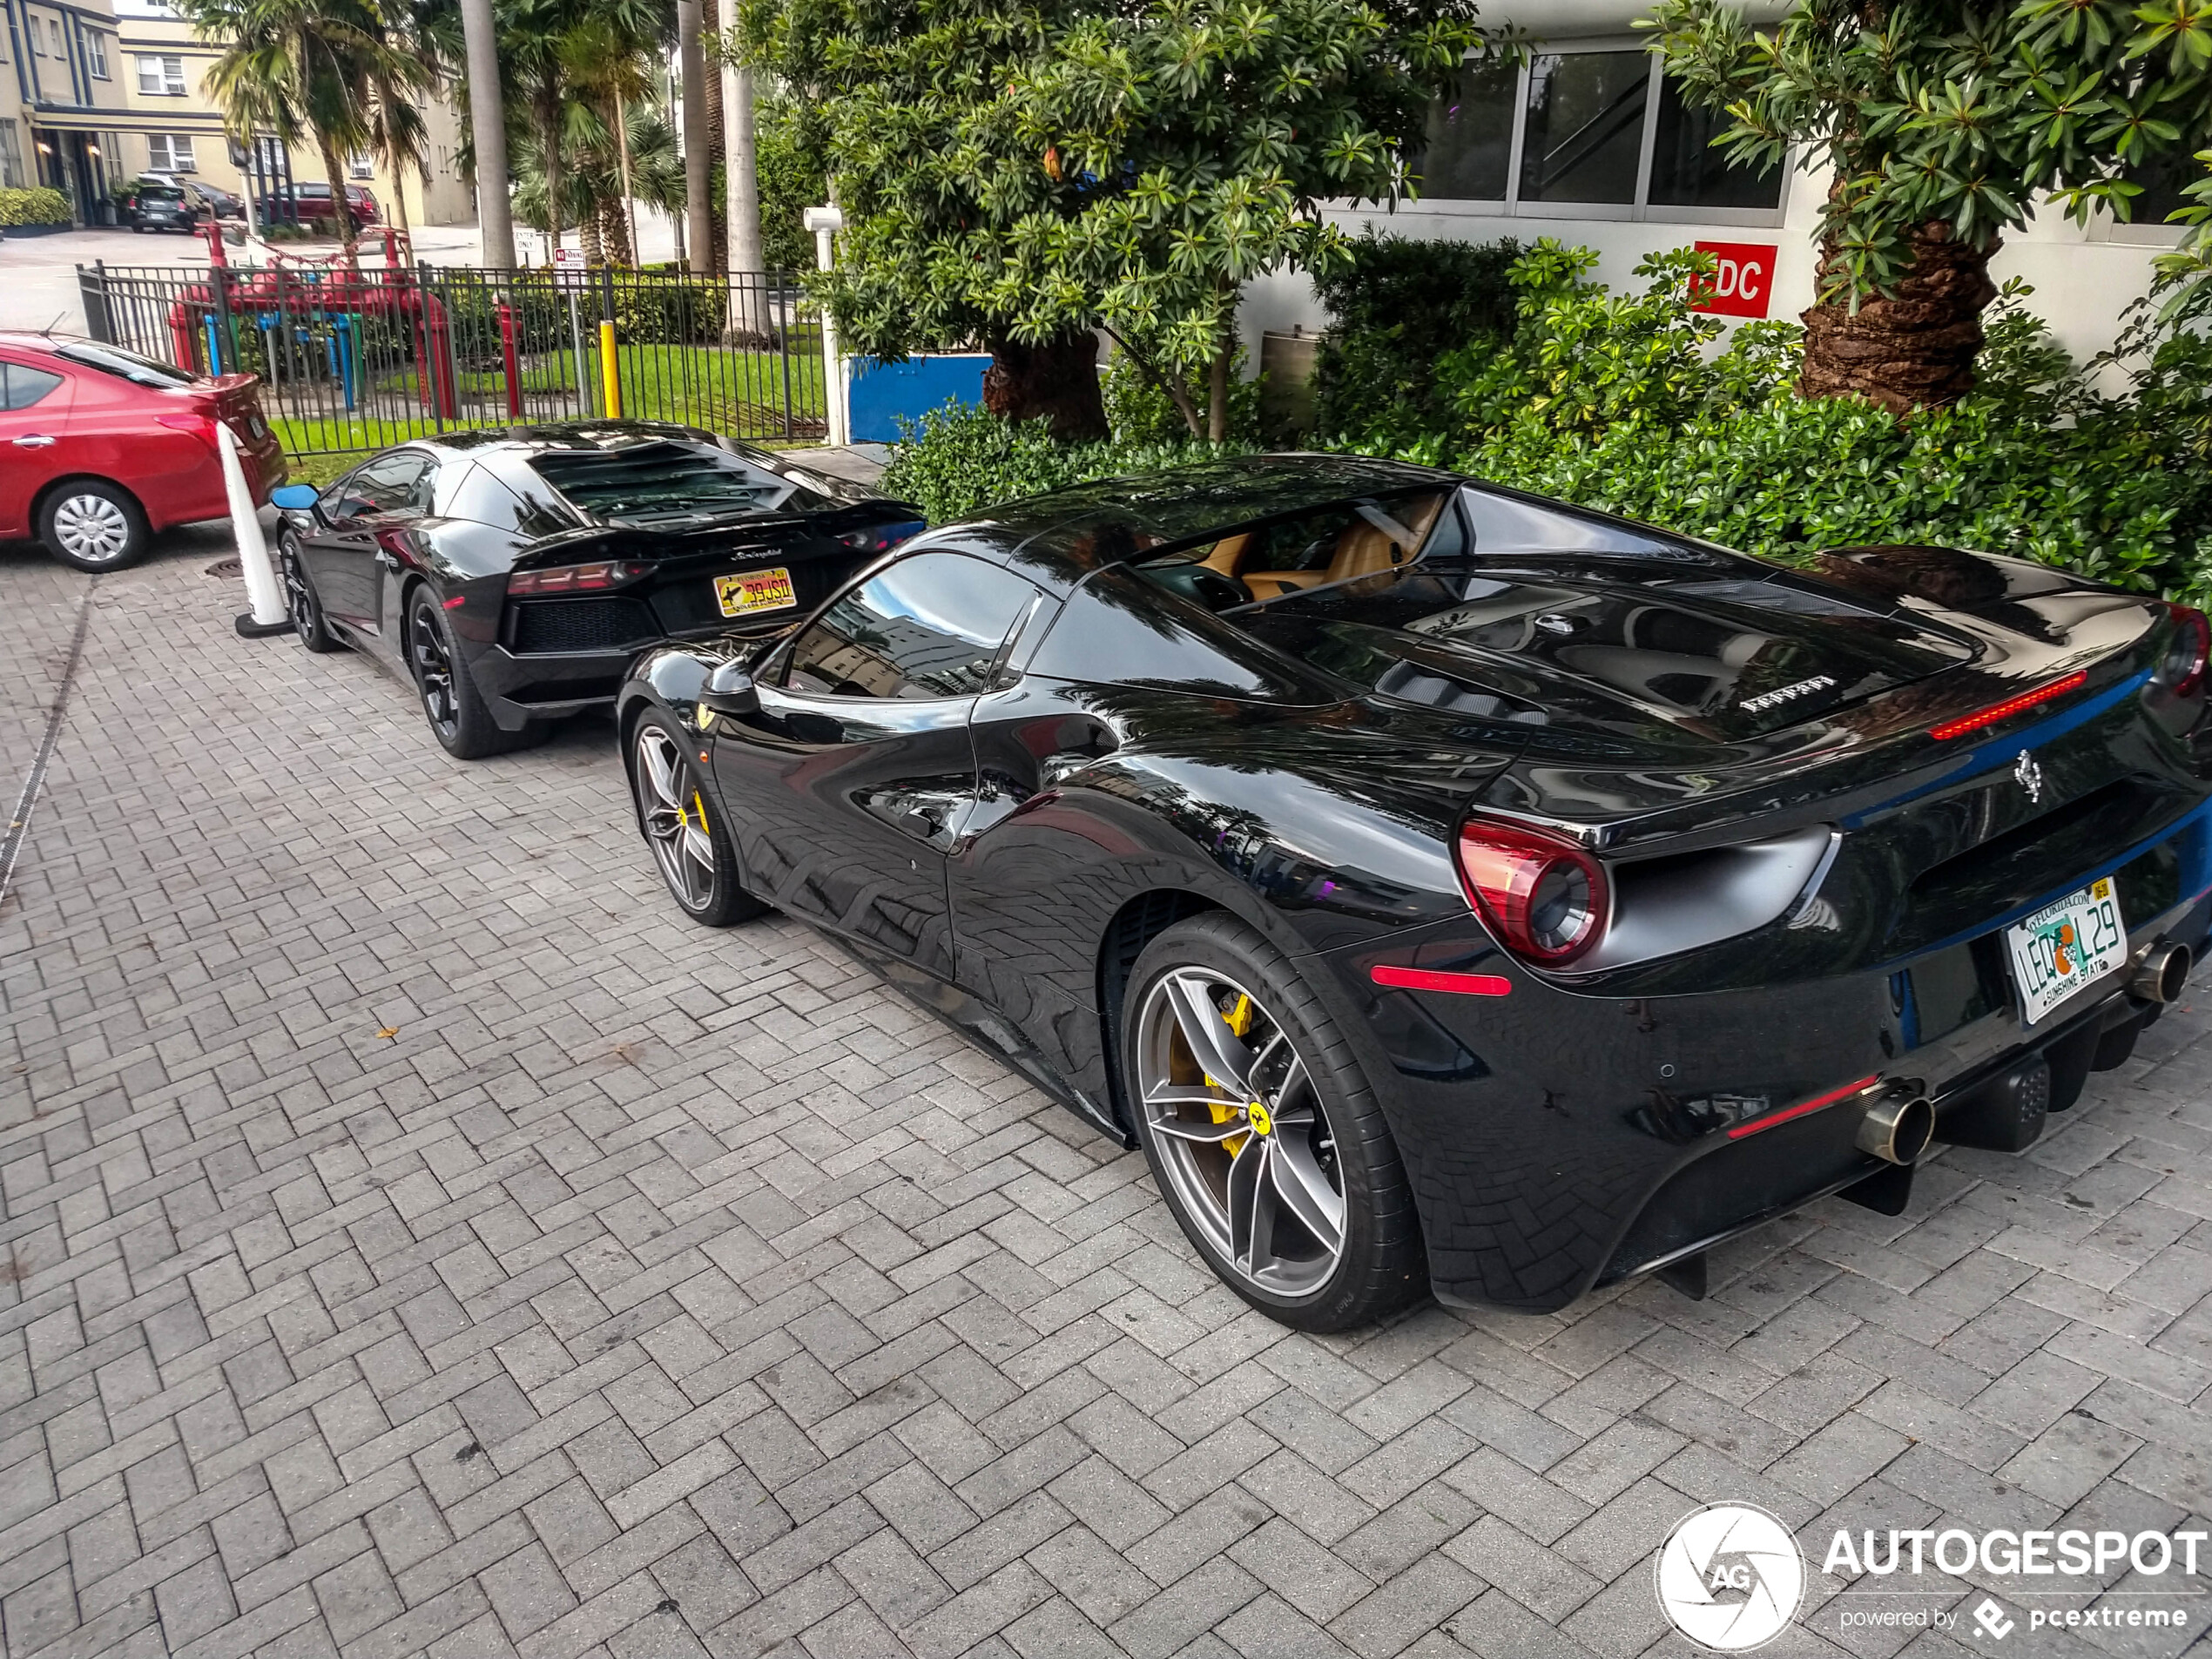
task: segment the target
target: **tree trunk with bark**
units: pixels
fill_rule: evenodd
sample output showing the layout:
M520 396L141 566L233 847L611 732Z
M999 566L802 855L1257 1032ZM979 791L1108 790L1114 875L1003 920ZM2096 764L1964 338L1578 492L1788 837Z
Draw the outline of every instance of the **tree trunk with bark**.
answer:
M1974 362L1985 338L1980 314L1998 293L1986 268L1997 245L1981 250L1952 239L1947 224L1931 220L1907 238L1912 258L1892 296L1864 296L1855 314L1844 303L1817 304L1802 314L1806 339L1798 393L1806 398L1858 395L1897 414L1952 405L1973 388ZM1823 249L1823 277L1838 258L1831 244Z
M1207 435L1210 442L1219 444L1228 436L1229 396L1232 361L1236 347L1234 330L1232 327L1224 330L1217 354L1210 366L1208 395Z
M1069 441L1103 439L1109 436L1096 368L1097 341L1090 331L1079 329L1038 347L1001 339L988 341L993 359L982 379L983 404L993 414L1011 421L1048 418L1054 438Z
M606 264L625 267L635 266L635 244L631 240L631 222L623 206L611 202L602 202L598 218L599 239Z

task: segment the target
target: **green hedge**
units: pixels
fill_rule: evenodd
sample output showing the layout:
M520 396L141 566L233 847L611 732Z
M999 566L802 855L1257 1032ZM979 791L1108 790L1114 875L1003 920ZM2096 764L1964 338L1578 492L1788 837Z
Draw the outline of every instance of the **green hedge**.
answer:
M0 188L0 226L64 225L72 222L69 200L60 191L44 186L29 188Z
M2028 556L2121 585L2202 603L2212 597L2212 347L2184 315L2154 325L2155 299L2140 305L2118 354L2095 366L2125 376L2124 393L2100 395L2024 307L2029 291L2015 284L1990 319L1976 394L1953 410L1922 412L1904 421L1858 400L1801 400L1793 394L1801 347L1794 324L1746 324L1716 350L1721 326L1685 304L1694 253L1657 255L1640 267L1644 292L1616 295L1587 277L1595 256L1545 240L1509 261L1514 326L1504 334L1487 327L1436 359L1420 425L1391 401L1366 430L1336 433L1330 447L1435 464L1786 560L1838 545L1890 543L1942 543ZM896 451L893 476L938 520L1060 484L1204 456L1206 446L1168 443L1066 446L973 413L933 419ZM1360 406L1347 386L1338 408Z

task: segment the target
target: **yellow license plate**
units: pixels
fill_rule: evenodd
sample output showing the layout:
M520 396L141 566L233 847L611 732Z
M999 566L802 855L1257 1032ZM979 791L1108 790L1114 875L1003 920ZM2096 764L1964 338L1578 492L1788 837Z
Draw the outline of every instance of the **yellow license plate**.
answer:
M717 577L714 587L720 612L726 617L736 617L794 606L797 602L793 580L787 568L777 568Z

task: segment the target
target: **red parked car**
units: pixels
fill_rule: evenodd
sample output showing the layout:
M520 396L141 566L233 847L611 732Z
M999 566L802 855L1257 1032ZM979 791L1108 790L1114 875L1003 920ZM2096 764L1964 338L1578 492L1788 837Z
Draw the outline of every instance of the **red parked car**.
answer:
M224 516L228 508L214 428L219 420L228 424L239 442L247 482L257 506L286 480L287 466L280 445L260 414L252 374L203 377L113 346L64 336L0 333L0 539L35 536L62 562L91 571L121 569L142 557L154 532L179 523Z

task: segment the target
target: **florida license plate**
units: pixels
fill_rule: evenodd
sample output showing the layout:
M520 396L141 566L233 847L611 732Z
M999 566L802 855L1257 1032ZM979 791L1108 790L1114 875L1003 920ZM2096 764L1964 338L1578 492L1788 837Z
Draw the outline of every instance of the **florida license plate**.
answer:
M2006 929L2006 939L2027 1022L2032 1025L2081 988L2123 967L2128 956L2127 934L2118 912L2115 886L2106 877L2041 909Z
M720 612L726 617L737 617L795 606L797 601L794 583L787 568L779 568L748 571L715 578L715 591Z

